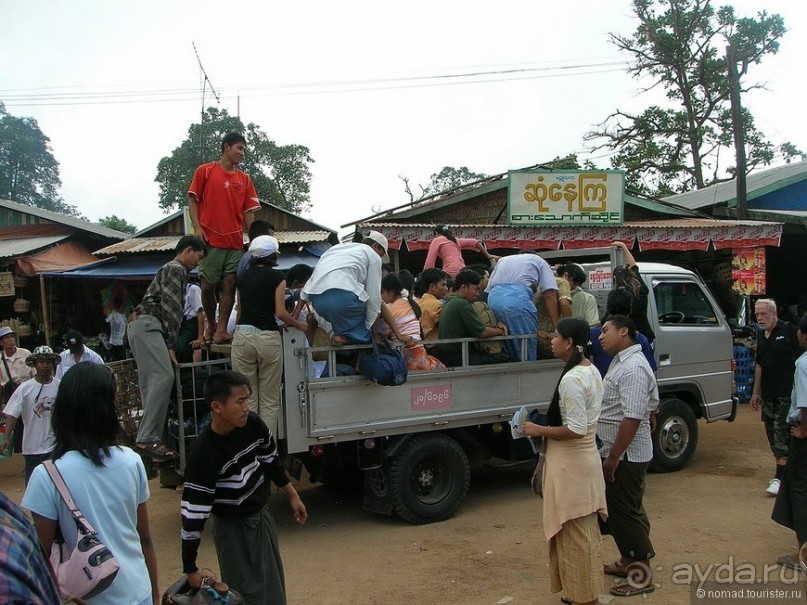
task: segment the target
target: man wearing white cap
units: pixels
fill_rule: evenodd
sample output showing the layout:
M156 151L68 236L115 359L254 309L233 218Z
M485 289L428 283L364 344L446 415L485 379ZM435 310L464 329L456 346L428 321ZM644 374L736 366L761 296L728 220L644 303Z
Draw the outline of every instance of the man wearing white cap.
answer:
M372 341L372 328L380 314L395 333L396 338L403 342L411 340L397 333L396 323L386 306L382 304L381 293L382 262L388 262L388 241L384 235L376 231L370 231L360 243L341 243L327 250L318 261L313 274L301 291L301 299L311 302L316 312L333 325L333 344L345 344L368 343Z
M307 324L294 319L285 308L285 298L286 282L284 274L276 268L279 248L276 237L265 235L254 238L249 247L250 259L247 266L237 277L239 316L232 343L231 356L233 369L247 376L250 382L249 406L252 411L258 414L275 436L277 432L277 416L279 411L282 370L282 342L277 317L285 324L305 332Z

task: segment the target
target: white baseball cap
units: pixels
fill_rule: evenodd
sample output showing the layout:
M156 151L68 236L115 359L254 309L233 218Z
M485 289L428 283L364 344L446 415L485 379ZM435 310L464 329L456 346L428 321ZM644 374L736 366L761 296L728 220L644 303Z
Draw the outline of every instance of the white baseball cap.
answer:
M248 249L252 254L253 257L260 258L264 258L274 254L280 254L278 241L274 236L264 235L255 238L250 244Z
M386 237L382 234L380 232L371 230L365 237L365 239L369 239L373 241L382 247L384 251L384 254L382 258L382 262L389 263L390 259L388 253L388 241Z

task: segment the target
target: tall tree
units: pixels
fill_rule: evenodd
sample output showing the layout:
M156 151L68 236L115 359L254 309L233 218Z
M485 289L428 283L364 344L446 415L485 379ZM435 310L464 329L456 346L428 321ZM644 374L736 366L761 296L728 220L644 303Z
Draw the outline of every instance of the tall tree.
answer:
M637 78L650 78L653 82L649 89L662 87L671 107L652 106L638 114L617 110L586 137L595 150L606 149L615 152L611 159L613 167L626 170L628 185L647 193L661 195L701 188L733 178L735 170L730 101L730 86L724 54L727 45L732 44L744 74L767 55L776 53L786 29L781 16L759 12L755 18L738 18L730 5L715 9L709 0L633 0L633 10L640 24L631 36L610 34L611 42L631 57L630 74ZM778 153L787 160L802 153L788 142L775 147L756 126L752 114L745 108L741 117L746 140L747 170L772 163ZM741 93L761 87L761 83L744 84Z
M119 217L116 215L109 215L98 220L99 225L125 233L133 234L137 232L138 228L124 219Z
M254 123L244 125L238 117L230 116L226 110L211 107L205 112L202 122L191 124L187 138L168 156L162 158L158 164L155 181L159 183L160 191L159 206L167 212L187 205L187 190L195 170L200 163L218 160L221 154L221 140L228 132L242 132L247 140L247 153L239 168L249 174L253 181L259 198L292 212L298 214L310 208L310 186L311 174L309 166L313 161L308 148L301 145L278 145Z
M56 212L78 216L75 206L64 203L58 191L61 185L59 174L59 165L52 153L49 139L40 129L35 119L28 117L14 117L6 111L4 104L0 101L0 198L6 199Z

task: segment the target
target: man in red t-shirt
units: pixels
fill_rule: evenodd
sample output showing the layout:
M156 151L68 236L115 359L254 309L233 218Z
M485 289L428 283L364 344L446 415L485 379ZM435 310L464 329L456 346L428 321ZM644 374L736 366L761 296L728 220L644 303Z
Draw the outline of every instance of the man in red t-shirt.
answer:
M203 164L197 168L188 191L189 212L195 234L203 238L208 248L200 267L202 301L208 324L205 334L205 340L220 343L233 339L226 328L234 303L236 270L243 251L243 232L248 230L254 219L253 212L260 208L258 197L251 178L236 167L244 158L246 147L246 139L240 133L229 133L222 139L222 155L218 161ZM220 285L219 318L216 322L216 288Z

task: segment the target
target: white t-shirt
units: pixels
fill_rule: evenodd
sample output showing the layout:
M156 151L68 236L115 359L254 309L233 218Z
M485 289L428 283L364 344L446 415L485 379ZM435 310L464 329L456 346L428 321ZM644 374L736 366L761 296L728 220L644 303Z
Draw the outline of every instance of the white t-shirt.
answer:
M126 327L126 318L122 313L113 310L106 316L106 322L110 324L110 332L109 343L112 345L123 345L123 339Z
M201 289L198 285L189 283L186 289L185 304L183 313L185 319L191 319L197 316L198 311L203 308L201 294Z
M151 588L137 528L137 507L149 499L148 482L140 456L127 447L110 447L110 457L103 457L104 467L97 467L87 458L76 451L67 452L55 462L78 508L100 535L101 540L114 554L120 566L120 570L111 585L97 597L85 599L89 605L136 605L150 599ZM77 539L76 525L44 467L40 465L34 471L23 497L22 506L45 518L58 521L68 547L73 548Z
M42 384L33 379L24 382L17 388L6 406L4 412L7 416L18 418L22 417L25 427L23 435L22 454L27 455L47 454L55 448L55 438L51 425L51 415L59 384L59 380L55 378L48 384Z

